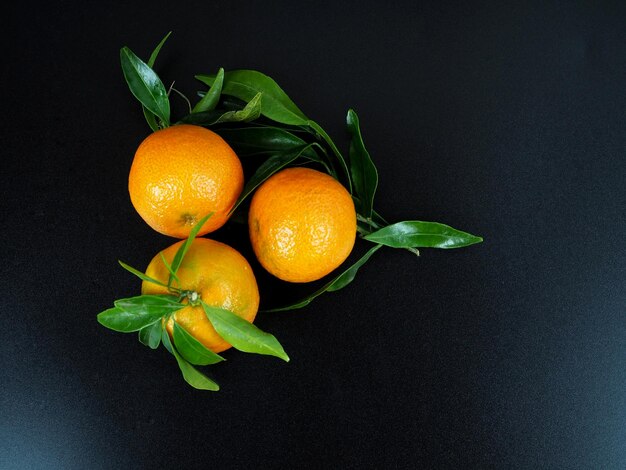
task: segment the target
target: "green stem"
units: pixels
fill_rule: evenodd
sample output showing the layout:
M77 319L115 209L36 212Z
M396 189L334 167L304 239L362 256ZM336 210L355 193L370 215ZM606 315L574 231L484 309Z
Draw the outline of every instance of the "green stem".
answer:
M348 188L349 191L352 195L352 186L350 174L347 166L346 161L343 156L330 137L319 124L314 121L310 120L306 124L317 133L329 146L337 158L340 164L345 175Z
M365 236L363 235L368 235L370 232L362 227L358 225L357 226L357 231L360 235Z
M192 106L190 100L180 91L173 87L173 83L171 89L169 90L173 91L185 100L188 106L189 112L190 115L193 111L192 110Z
M327 165L327 163L323 161L321 162L326 169L328 173L336 179L338 179L338 177L335 166L332 160L329 156L328 153L325 148L315 141L314 144L322 152L328 163Z
M357 213L357 221L365 223L377 230L382 228L382 226L373 221L371 218L367 218ZM362 227L357 224L357 231L361 236L366 235L372 233L372 231L369 231ZM417 256L420 256L420 252L417 248L407 247L403 249L408 251Z
M357 220L362 222L366 223L372 227L376 229L378 229L382 228L381 226L373 221L372 218L367 218L361 215L362 214L357 214Z

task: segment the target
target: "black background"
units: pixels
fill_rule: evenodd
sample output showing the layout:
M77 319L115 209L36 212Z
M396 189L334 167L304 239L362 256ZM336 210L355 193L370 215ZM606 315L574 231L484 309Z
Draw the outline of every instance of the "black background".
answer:
M465 3L445 6L439 2L245 2L232 0L108 5L103 2L19 2L3 12L1 167L2 259L0 263L3 374L0 405L0 468L626 468L626 250L624 246L626 227L626 9L622 2ZM136 295L140 284L117 265L118 258L140 268L173 240L153 232L132 209L125 185L134 150L149 130L121 75L118 50L125 44L145 59L167 31L174 31L155 65L163 80L192 97L202 86L193 75L247 67L272 75L306 114L320 123L346 150L345 112L352 106L359 114L365 142L380 172L376 208L391 221L410 219L439 221L484 237L484 244L451 251L423 250L420 258L392 248L378 252L347 289L321 297L303 311L259 315L257 325L279 337L292 362L229 351L226 363L209 370L223 389L217 393L196 391L185 384L171 355L143 347L134 336L115 333L99 326L94 316L120 297ZM248 254L245 239L232 227L215 234ZM265 291L265 303L288 294ZM184 112L185 103L173 96L175 112Z

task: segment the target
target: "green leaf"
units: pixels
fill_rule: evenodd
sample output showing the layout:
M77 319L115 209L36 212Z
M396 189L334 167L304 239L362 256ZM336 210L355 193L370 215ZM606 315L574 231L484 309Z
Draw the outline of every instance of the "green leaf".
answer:
M389 225L389 224L376 210L372 210L372 221L377 224L380 225Z
M311 145L310 149L307 149L303 152L302 157L312 162L315 162L321 164L329 175L338 180L339 178L335 169L333 162L329 159L325 149L317 142L314 142L309 145ZM318 149L324 157L320 157L316 149Z
M305 125L308 119L273 79L263 73L253 70L237 70L225 72L222 94L233 96L248 102L258 93L263 93L263 104L261 110L261 114L274 121L290 125ZM215 82L215 75L199 75L195 78L210 86Z
M162 343L166 349L168 351L172 354L174 354L173 349L169 335L169 334L166 328L162 328L161 335L161 339Z
M302 308L308 305L317 297L326 292L333 292L341 289L345 287L353 281L358 271L370 258L377 250L381 248L381 245L376 245L367 252L356 262L349 268L333 279L318 290L301 300L292 304L282 307L265 310L267 312L287 311Z
M221 98L220 103L221 108L225 110L240 110L244 108L247 102L235 97L227 96L222 94Z
M207 348L202 344L182 327L178 323L174 322L173 331L173 338L176 348L182 357L190 363L196 365L209 365L224 361L224 358Z
M250 127L231 129L217 129L215 132L219 134L236 152L240 156L268 152L285 151L306 145L304 140L288 131L277 127L260 127Z
M180 123L188 124L205 127L210 127L214 125L218 122L221 117L228 113L235 112L233 111L225 111L221 109L216 109L212 110L199 112L193 112L181 118Z
M367 240L395 248L420 248L420 247L445 249L458 248L482 242L482 238L455 229L447 225L435 222L413 221L402 221L382 228L364 237Z
M144 116L148 124L152 131L156 131L160 129L160 128L156 120L156 118L154 114L149 111L146 107L142 105L142 109L144 114Z
M178 284L180 284L180 282L176 274L176 273L166 259L163 253L164 252L159 252L160 257L164 265L168 271L169 273L168 284L167 288L171 287L172 284L175 279Z
M221 123L248 122L256 120L260 115L262 95L259 93L241 110L226 111L220 110L216 110L200 112L193 112L184 117L180 122L199 126L208 127Z
M157 349L161 341L162 327L162 323L158 321L149 326L142 328L139 332L139 341L143 344L153 349Z
M242 110L232 111L228 111L218 118L215 124L233 122L249 122L258 119L261 113L262 101L262 93L257 93L246 105Z
M114 306L131 314L142 315L150 315L163 316L174 312L186 306L180 303L176 296L165 294L146 294L129 298L119 299L114 301Z
M368 252L349 268L337 277L330 283L326 289L326 291L330 292L334 292L339 290L345 287L353 281L358 271L369 259L377 250L381 248L381 245L377 245L369 249Z
M144 62L140 59L127 47L123 47L120 51L120 57L123 74L132 93L148 110L161 119L165 126L169 126L170 116L170 109L169 100L166 89L157 74Z
M347 115L347 122L348 130L351 135L350 152L350 169L352 180L353 188L360 201L359 211L361 215L368 219L372 218L374 196L378 185L378 174L375 166L368 152L365 147L360 130L358 117L354 110L350 109Z
M214 110L217 105L221 95L223 85L224 77L224 69L220 68L212 85L209 90L193 108L192 113L205 112Z
M153 51L147 63L147 65L151 68L153 68L157 57L160 52L161 49L171 34L170 30L159 43Z
M276 338L272 335L261 330L251 323L229 311L221 308L210 306L202 301L202 306L209 320L219 335L225 340L238 350L245 352L276 356L288 362L289 358Z
M231 211L231 213L235 211L238 206L260 185L271 176L294 161L304 153L309 148L314 144L310 144L295 150L270 156L263 164L262 163L251 178L247 182L240 196Z
M156 131L160 129L160 127L156 119L156 115L151 112L142 104L142 109L146 120L152 131ZM153 68L157 57L162 47L172 32L170 31L160 42L157 46L153 51L147 63L148 67Z
M128 265L123 262L118 260L118 262L123 268L136 276L142 280L164 287L168 287L167 285L153 278L148 276L134 268Z
M213 213L211 213L204 217L192 228L188 237L181 245L177 251L174 257L170 267L172 272L177 273L178 269L180 266L185 255L194 239L204 223L211 217Z
M314 135L322 138L332 150L345 176L345 182L347 186L349 192L352 194L353 189L349 170L345 159L333 141L330 137L321 126L314 121L308 120L306 124L313 132Z
M385 226L390 225L376 210L373 210L371 218L367 219L358 213L357 214L357 220L358 226L363 231L368 234L372 232ZM356 196L352 196L356 207L360 207L360 200Z
M127 332L124 328L125 322L125 312L118 308L113 307L106 310L102 312L97 315L97 319L99 323L108 328L117 331ZM141 329L146 325L141 325L137 330ZM119 324L123 325L120 327L116 326Z
M254 127L214 129L235 151L239 156L264 155L273 155L290 151L294 151L306 146L300 157L321 164L330 175L337 178L334 168L328 166L327 160L322 156L326 156L326 151L319 143L314 142L309 145L305 140L284 129L270 126L256 126Z
M168 334L166 332L163 336L163 343L167 350L171 352L174 356L185 381L194 388L202 390L215 391L219 391L219 385L207 377L196 369L179 354L172 344Z
M167 295L144 295L136 297L116 300L114 303L115 307L100 313L97 317L99 323L108 328L120 332L131 332L138 331L159 321L163 316L183 308L185 305L179 303L175 297Z

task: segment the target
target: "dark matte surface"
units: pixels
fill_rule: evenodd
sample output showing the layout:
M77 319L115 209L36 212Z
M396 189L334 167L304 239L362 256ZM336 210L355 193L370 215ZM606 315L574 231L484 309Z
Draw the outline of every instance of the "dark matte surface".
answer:
M203 1L119 7L88 2L19 3L3 13L1 206L3 259L0 265L3 376L0 398L0 468L118 469L123 468L626 468L626 213L626 8L619 2L539 2L535 4L440 6L438 2L408 2L394 7L365 3ZM163 79L191 96L200 86L192 76L218 69L256 68L274 77L308 115L319 121L345 149L344 113L351 106L359 113L365 140L379 170L378 210L391 220L416 219L440 221L485 237L484 244L457 251L424 251L418 259L403 251L379 251L348 289L321 297L304 311L260 315L258 325L277 335L292 358L291 363L229 351L228 362L211 370L223 389L217 395L188 388L167 352L145 349L134 337L105 330L94 319L118 297L136 295L139 285L116 264L118 258L141 268L172 240L152 232L133 211L125 187L134 149L149 131L122 78L117 51L126 44L144 58L169 29L174 32L156 65ZM219 232L246 251L245 239L230 231Z

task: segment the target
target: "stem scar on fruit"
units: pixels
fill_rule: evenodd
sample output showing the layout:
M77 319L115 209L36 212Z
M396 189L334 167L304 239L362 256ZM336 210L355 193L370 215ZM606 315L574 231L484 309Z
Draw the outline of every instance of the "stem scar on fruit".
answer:
M185 213L183 214L182 214L180 219L182 227L183 226L189 226L193 227L197 222L197 217L194 215L189 213Z

